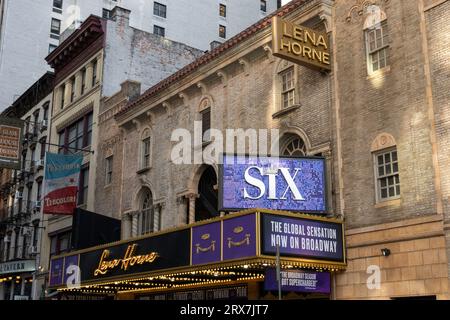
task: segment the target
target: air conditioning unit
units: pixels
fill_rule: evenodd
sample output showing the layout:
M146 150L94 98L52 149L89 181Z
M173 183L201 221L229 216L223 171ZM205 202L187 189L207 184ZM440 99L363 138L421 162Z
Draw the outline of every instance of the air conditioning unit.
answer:
M32 232L30 228L31 227L25 227L27 226L21 228L21 235L24 236L31 236Z
M18 192L20 191L16 192L16 198L19 199L23 199L23 192Z
M42 120L41 125L41 131L45 130L46 128L47 130L48 124L48 120Z
M37 168L43 168L44 166L44 159L39 159L41 160L37 160L36 163Z
M36 246L29 246L28 248L28 252L31 256L32 255L38 254L38 247Z
M34 208L37 212L38 211L41 209L41 201L36 201L35 204Z
M3 238L4 243L10 243L11 241L11 236L9 235L5 235L4 240Z

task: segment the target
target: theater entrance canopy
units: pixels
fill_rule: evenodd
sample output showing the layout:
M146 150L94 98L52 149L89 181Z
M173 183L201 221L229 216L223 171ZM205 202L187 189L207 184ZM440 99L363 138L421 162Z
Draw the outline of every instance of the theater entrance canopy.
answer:
M277 247L279 247L281 269L308 269L316 271L333 272L345 269L346 264L343 221L328 218L287 212L255 209L244 211L162 232L154 233L140 237L74 252L51 258L49 287L61 291L76 291L86 293L110 293L148 291L156 291L179 288L234 284L252 281L263 281L267 272L275 267Z

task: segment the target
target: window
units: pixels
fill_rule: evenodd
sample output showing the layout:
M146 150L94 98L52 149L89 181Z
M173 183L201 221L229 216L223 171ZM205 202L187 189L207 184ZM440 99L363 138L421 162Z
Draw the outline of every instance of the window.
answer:
M224 38L226 38L226 27L222 25L219 25L219 37Z
M46 137L42 137L44 138L41 138L40 143L41 147L40 145L40 159L43 160L44 160L46 148Z
M293 136L287 139L282 149L282 155L287 156L294 156L298 157L305 156L306 154L306 147L304 141L299 137L295 135L293 135Z
M81 72L82 73L81 76L81 82L82 80L81 87L81 95L83 95L85 91L86 83L86 70L84 67Z
M38 133L39 121L39 113L40 113L38 109L36 113L34 113L33 133L35 135L39 134Z
M37 194L36 201L39 203L41 201L42 193L42 181L38 181L37 184Z
M38 243L39 231L39 220L33 222L33 240L32 245L35 247L37 247Z
M150 158L151 142L150 137L146 137L148 138L143 139L142 144L142 168L149 168L150 166Z
M15 235L14 247L13 254L13 258L19 258L18 255L19 240L20 230L19 228L16 228L14 233Z
M154 215L153 200L151 191L147 189L143 196L141 211L140 218L140 227L141 234L149 233L154 231Z
M211 108L207 108L202 111L201 110L202 124L202 132L203 142L206 142L210 141L210 135L209 131L211 127Z
M86 167L81 169L79 183L78 201L78 205L88 204L87 203L88 197L89 177L89 167Z
M63 84L60 89L60 97L61 95L60 105L61 109L63 109L65 104L65 84Z
M165 28L155 25L154 24L154 28L153 33L156 35L164 37L165 35Z
M53 0L53 7L55 8L62 9L63 0Z
M60 13L62 13L62 9L63 1L61 0L53 0L53 12Z
M380 152L375 154L375 168L377 180L377 197L379 201L394 199L400 197L400 187L399 170L397 153L396 149L391 149L390 151L386 151Z
M29 133L30 131L30 127L31 117L27 117L25 121L25 125L26 125L25 129L25 133Z
M91 145L92 135L93 113L89 113L68 127L59 132L59 153L76 153L83 149L84 149Z
M261 0L260 3L260 7L261 11L266 12L267 10L267 1L263 0Z
M57 47L56 45L50 44L49 43L49 48L48 52L49 54L54 51Z
M106 158L105 169L106 167L106 173L105 184L108 185L112 183L113 165L113 156L109 156L111 157Z
M35 148L32 149L32 150L30 162L30 172L35 166Z
M167 6L157 2L154 2L154 5L153 14L160 17L166 18L167 8Z
M52 17L51 24L51 33L54 34L58 35L60 34L61 22L60 20L53 18Z
M24 259L26 258L27 248L29 244L29 236L24 235L22 238L23 238L22 245L22 257L20 258ZM28 226L24 226L21 228L28 228Z
M69 251L71 247L71 232L69 231L70 232L66 232L55 235L50 238L51 240L50 256L53 256L62 254Z
M222 4L219 4L219 15L222 17L226 17L226 5Z
M380 23L376 24L375 26L371 27L365 31L367 56L368 70L369 74L374 72L387 66L389 62L389 50L387 26L387 20L385 20Z
M44 113L43 116L43 120L48 120L48 119L49 103L49 101L43 108Z
M70 79L71 83L71 87L70 102L73 102L75 97L75 77L74 77Z
M93 68L92 66L93 73L92 78L92 82L91 86L94 87L97 81L97 69L98 65L97 60L95 60L92 62Z
M111 19L111 11L107 9L103 8L102 11L102 17L105 19Z
M282 86L282 108L286 108L290 107L294 105L295 91L294 71L294 67L291 67L285 71L281 74Z

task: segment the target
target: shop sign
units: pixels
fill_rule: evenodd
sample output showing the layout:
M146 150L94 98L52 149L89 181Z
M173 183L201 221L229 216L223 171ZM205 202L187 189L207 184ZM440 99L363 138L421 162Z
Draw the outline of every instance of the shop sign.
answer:
M285 20L276 16L272 18L272 32L273 54L275 56L313 69L324 70L331 70L330 47L329 39L326 33L311 29Z
M281 270L281 290L287 292L321 293L328 294L330 293L330 272L318 272L302 270ZM276 269L272 268L267 269L265 274L264 289L267 291L278 291L278 284L276 274Z
M19 170L21 169L21 154L23 135L24 120L5 117L0 117L0 168L7 168Z
M321 260L341 262L345 262L343 231L343 227L342 223L314 220L276 215L268 214L261 214L262 238L262 254L275 255L278 244L281 255Z
M308 213L326 213L325 158L266 157L233 155L223 155L223 164L219 166L219 210L234 211L243 209L260 208L276 210L296 211Z
M14 261L2 263L0 263L0 275L7 274L16 273L31 272L35 271L35 261L33 260L22 260L20 261Z

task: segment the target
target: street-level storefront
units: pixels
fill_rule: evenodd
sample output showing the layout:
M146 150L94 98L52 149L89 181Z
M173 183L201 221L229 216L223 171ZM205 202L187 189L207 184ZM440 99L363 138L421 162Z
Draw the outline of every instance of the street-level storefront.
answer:
M343 223L339 220L281 211L250 209L228 215L141 237L95 247L52 258L51 263L49 288L58 290L60 298L74 299L83 295L90 297L124 299L179 300L230 299L277 299L278 285L276 279L276 251L279 246L283 299L330 298L335 274L346 267ZM77 287L77 278L81 283Z
M33 274L36 264L34 260L12 260L4 263L0 263L0 300L30 300L32 288Z

